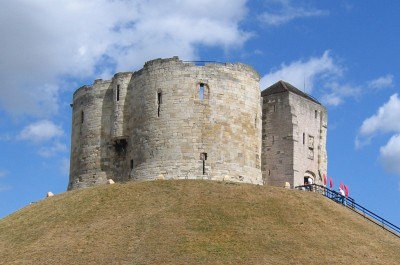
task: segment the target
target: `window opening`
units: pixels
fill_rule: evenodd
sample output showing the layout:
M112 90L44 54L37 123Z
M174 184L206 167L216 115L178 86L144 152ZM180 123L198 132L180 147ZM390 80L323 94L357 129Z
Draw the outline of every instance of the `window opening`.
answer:
M120 97L120 85L117 85L116 98L117 101L119 101Z
M127 140L125 139L117 139L119 140L115 140L114 145L113 143L116 153L119 155L125 155L126 153L127 144Z
M162 92L158 92L157 95L157 117L161 116L160 115L161 106L162 102Z
M201 153L200 156L200 160L202 160L202 174L204 175L206 174L205 163L206 159L207 161L207 153Z
M305 143L305 133L303 133L303 146Z
M199 88L199 95L198 95L200 100L203 100L204 98L204 83L200 83Z
M314 137L310 135L308 137L308 158L312 160L314 159Z
M85 122L84 121L84 113L85 112L81 111L81 123Z
M131 159L130 162L130 168L133 169L134 163L133 164L133 159Z

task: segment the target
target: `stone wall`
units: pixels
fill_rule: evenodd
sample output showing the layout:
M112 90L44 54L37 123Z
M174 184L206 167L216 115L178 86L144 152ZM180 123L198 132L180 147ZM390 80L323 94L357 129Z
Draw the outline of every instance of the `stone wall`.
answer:
M261 115L259 81L259 75L251 67L241 64L207 64L201 67L191 63L184 63L175 57L170 59L158 59L147 62L142 70L132 73L117 73L111 81L98 81L91 87L85 87L77 90L74 95L71 166L69 189L99 184L110 178L119 181L132 180L170 179L210 179L262 184L261 168ZM88 129L79 123L79 114L83 111L92 123Z
M211 63L200 66L193 63L185 63L176 58L158 59L146 62L143 68L136 72L117 73L110 81L96 80L93 85L79 88L73 95L73 115L69 190L106 183L107 179L118 181L164 179L204 179L273 185L283 187L286 181L293 186L304 184L304 177L311 176L318 185L323 183L323 176L327 171L326 135L327 131L327 112L319 102L287 83L280 81L260 93L258 73L248 66L240 63L230 64Z
M68 185L68 189L73 189L96 185L105 183L107 179L106 173L101 170L102 152L101 153L102 132L104 122L102 114L103 108L103 100L110 87L110 81L96 80L92 86L86 86L82 87L75 92L73 98L73 107L71 148L70 171L70 181Z
M283 187L284 183L289 182L292 186L294 174L293 169L293 151L294 147L293 142L293 133L292 108L289 101L289 97L288 93L277 93L263 98L263 104L262 108L263 116L263 121L262 142L263 146L262 153L262 173L265 185L279 186Z
M263 114L262 149L262 173L265 184L270 185L283 187L285 182L289 182L292 186L304 185L304 177L311 177L316 184L323 184L323 175L327 173L327 157L326 146L327 124L327 114L326 110L319 102L287 83L280 81L263 91L263 103L262 110Z
M327 131L327 114L326 110L323 106L291 92L289 99L292 107L293 135L294 145L293 160L294 184L295 186L304 184L304 177L309 176L313 178L314 183L322 185L323 183L323 174L327 173L326 137Z

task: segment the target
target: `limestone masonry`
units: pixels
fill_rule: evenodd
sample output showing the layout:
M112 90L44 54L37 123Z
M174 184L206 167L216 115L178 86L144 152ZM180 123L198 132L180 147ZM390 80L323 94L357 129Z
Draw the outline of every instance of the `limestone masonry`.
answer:
M178 179L203 179L283 186L288 182L292 185L303 185L305 178L310 177L318 184L322 184L327 170L326 136L327 132L327 113L325 108L317 101L286 82L280 81L260 93L258 73L249 66L238 63L233 64L207 63L200 66L195 63L182 62L176 57L166 59L157 59L147 62L141 70L135 72L117 73L110 81L96 80L93 85L80 87L73 95L73 109L69 190L103 184L109 179L119 182L131 180Z

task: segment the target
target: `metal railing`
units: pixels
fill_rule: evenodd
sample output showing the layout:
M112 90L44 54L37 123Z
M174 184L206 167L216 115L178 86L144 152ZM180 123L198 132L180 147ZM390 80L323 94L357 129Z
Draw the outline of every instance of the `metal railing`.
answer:
M341 195L341 194L324 186L316 184L297 186L294 188L296 189L315 192L321 194L326 197L336 202L341 204L349 209L362 216L366 219L374 223L387 231L400 238L400 228L369 210L357 203L356 203L354 199L350 197Z

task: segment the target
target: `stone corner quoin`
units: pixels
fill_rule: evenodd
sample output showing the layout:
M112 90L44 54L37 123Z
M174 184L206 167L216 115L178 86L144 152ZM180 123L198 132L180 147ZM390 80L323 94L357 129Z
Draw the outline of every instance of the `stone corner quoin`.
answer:
M259 74L251 67L242 63L185 62L175 57L166 59L156 59L145 63L143 68L135 72L116 73L111 80L95 80L93 84L77 89L73 95L70 173L68 190L105 184L109 178L117 182L163 179L200 179L273 185L283 187L287 181L292 186L304 184L304 178L312 177L316 184L323 184L322 176L327 170L326 136L327 132L327 111L319 102L286 82L279 81L260 93Z

